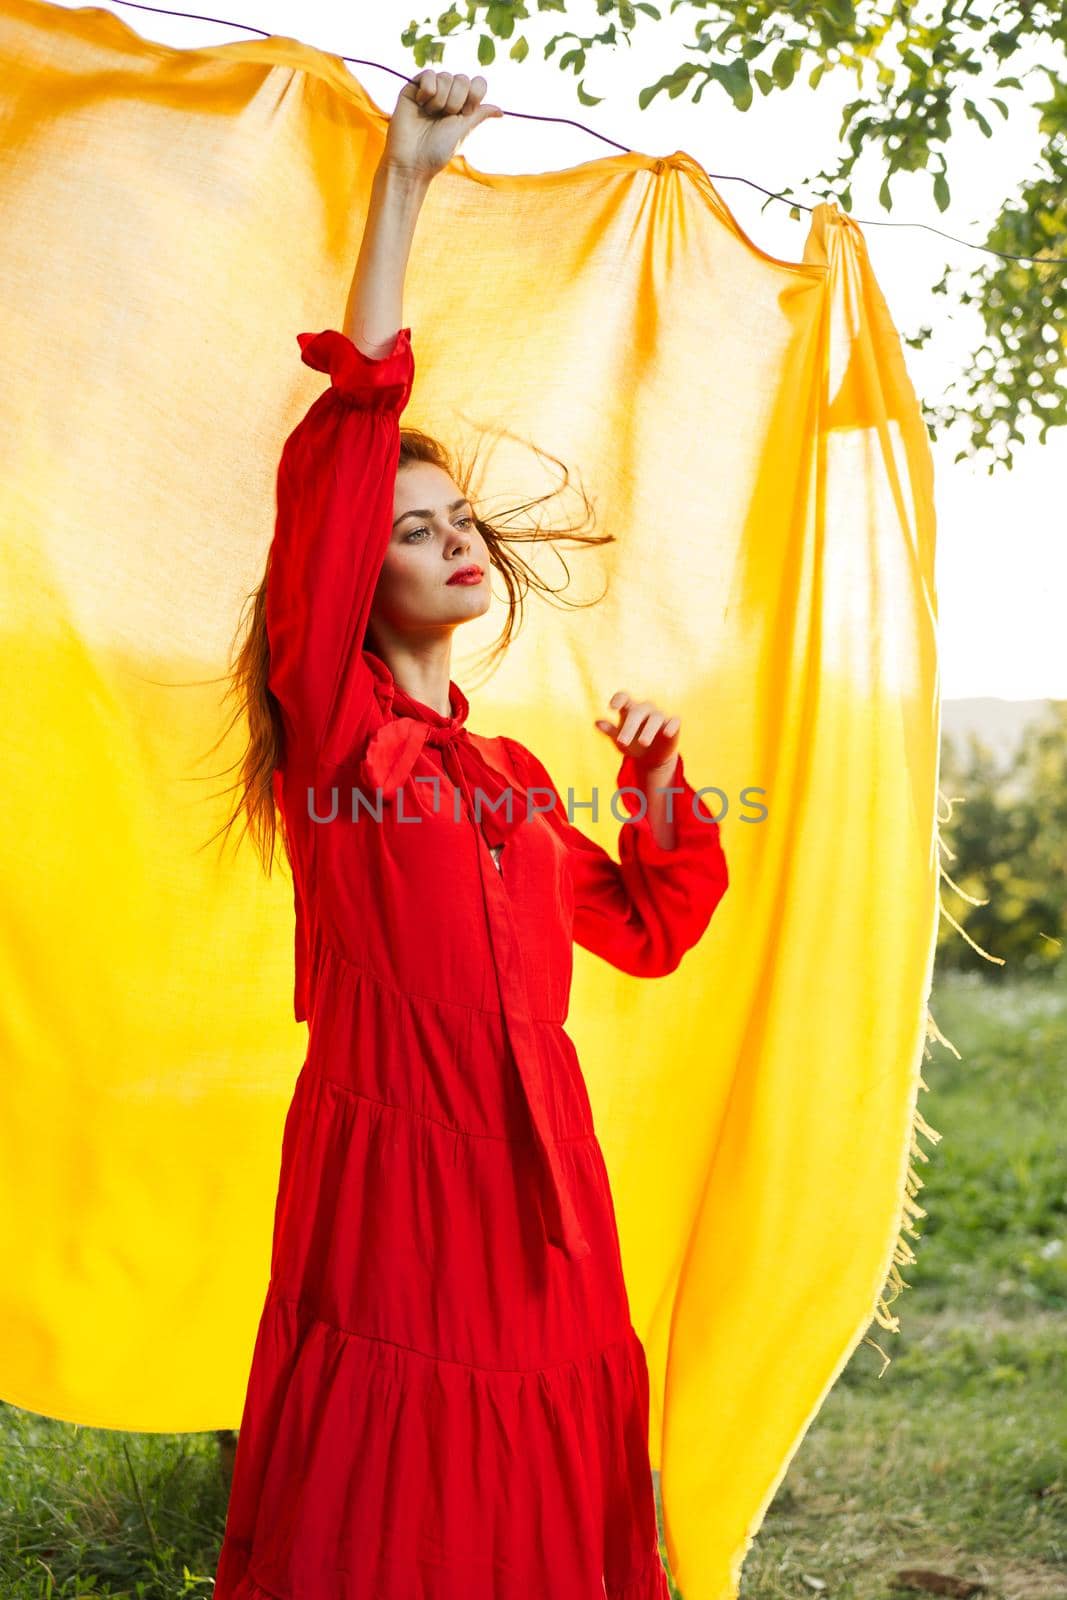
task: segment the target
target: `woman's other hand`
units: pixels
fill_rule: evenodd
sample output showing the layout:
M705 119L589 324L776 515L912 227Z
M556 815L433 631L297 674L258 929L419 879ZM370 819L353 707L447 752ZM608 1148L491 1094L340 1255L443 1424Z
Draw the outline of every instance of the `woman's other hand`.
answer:
M680 718L663 713L654 703L634 700L626 691L619 690L612 697L608 704L619 713L617 726L606 719L596 719L596 726L611 738L620 753L628 755L649 774L654 773L661 779L664 772L673 769L680 736Z
M471 79L463 74L453 74L426 68L402 87L391 118L382 159L384 164L407 175L430 178L444 169L465 136L487 118L504 115L500 107L482 102L488 84L481 74Z

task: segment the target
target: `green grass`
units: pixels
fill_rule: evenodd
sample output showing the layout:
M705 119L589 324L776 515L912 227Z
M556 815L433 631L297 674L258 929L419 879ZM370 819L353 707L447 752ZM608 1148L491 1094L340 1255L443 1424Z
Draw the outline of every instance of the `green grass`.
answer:
M1067 1175L1063 1080L1067 1041L1067 993L1048 986L949 974L935 985L932 1014L964 1059L933 1043L924 1074L931 1090L919 1098L924 1117L944 1136L922 1168L924 1219L917 1263L903 1273L910 1286L894 1303L903 1331L870 1330L893 1360L883 1377L878 1353L861 1343L795 1455L745 1565L741 1600L905 1600L892 1581L904 1569L925 1568L985 1584L984 1600L1067 1600L1067 1250L1064 1245ZM141 1435L77 1427L1 1406L0 1600L101 1596L148 1600L210 1594L227 1499L213 1434Z
M935 1021L963 1058L934 1042L923 1072L930 1092L920 1094L920 1110L943 1138L919 1167L924 1184L918 1201L927 1211L915 1264L903 1271L909 1287L892 1303L902 1328L895 1336L874 1326L870 1333L892 1359L883 1376L879 1354L861 1343L811 1426L768 1513L742 1573L741 1600L804 1596L809 1600L901 1600L908 1591L892 1584L897 1573L919 1568L985 1584L985 1600L1067 1600L1067 1229L1067 1122L1063 1084L1067 1042L1067 993L1046 983L1016 984L953 974L936 983L930 1005Z

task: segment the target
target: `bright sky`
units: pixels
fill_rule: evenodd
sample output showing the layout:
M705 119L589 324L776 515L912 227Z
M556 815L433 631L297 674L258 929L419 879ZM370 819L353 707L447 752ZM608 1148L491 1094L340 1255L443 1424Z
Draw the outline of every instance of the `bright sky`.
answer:
M1062 430L1019 451L1012 471L952 460L963 440L934 444L938 521L937 579L943 697L1067 698L1067 651L1062 642L1063 597L1067 592L1067 548L1063 488L1067 480L1067 437ZM829 167L837 147L842 105L858 93L852 76L832 75L815 90L793 86L738 114L718 84L706 87L699 105L661 93L644 112L637 108L637 91L686 58L697 13L660 2L661 24L640 13L635 46L593 56L584 76L586 91L603 98L594 108L579 105L572 75L555 65L565 46L544 62L543 45L557 32L599 33L606 26L591 0L573 1L565 14L530 10L528 59L520 65L507 60L510 44L498 42L496 62L479 67L474 34L458 34L447 47L443 68L487 77L487 99L507 109L573 118L634 149L653 154L686 152L713 174L739 174L775 190ZM1002 201L1031 169L1038 150L1035 112L1013 105L1009 121L987 106L992 140L963 118L950 152L951 207L939 214L923 175L899 174L893 181L894 211L887 215L876 200L882 174L874 161L860 161L852 180L854 217L924 222L964 239L982 240ZM947 318L946 299L928 293L947 263L969 272L989 257L919 228L866 226L864 232L872 262L896 326L904 335L932 323L937 341L921 352L903 348L915 390L934 404L980 339L980 326L961 305ZM160 0L165 4L294 37L335 54L370 59L412 75L416 69L399 36L416 15L421 24L444 7L413 7L410 0L378 0L373 7L323 0ZM472 165L486 171L557 171L610 152L609 147L580 129L506 118L490 120L466 139L461 150ZM783 259L800 260L810 220L790 221L787 204L769 201L746 184L715 178L716 187L742 228L759 247ZM249 37L239 29L155 14L110 0L106 6L141 36L183 48ZM388 71L348 64L371 96L388 113L402 84ZM1012 65L971 80L970 96L982 108L984 91L1016 98L991 83ZM820 197L800 190L809 205Z

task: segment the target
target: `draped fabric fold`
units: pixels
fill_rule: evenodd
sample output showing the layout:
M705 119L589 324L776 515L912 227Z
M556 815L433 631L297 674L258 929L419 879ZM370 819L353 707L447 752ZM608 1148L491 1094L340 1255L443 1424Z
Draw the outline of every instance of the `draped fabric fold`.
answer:
M431 188L408 269L403 310L420 355L405 422L478 459L471 492L487 517L545 494L544 522L574 520L549 455L579 477L612 544L564 548L572 606L529 595L522 626L492 677L474 673L505 620L502 604L456 633L451 674L467 688L474 731L539 753L582 833L650 875L656 846L648 828L620 827L633 796L610 803L617 764L595 720L621 688L680 717L686 777L720 821L731 887L711 927L674 970L644 981L597 958L595 926L576 952L570 1018L614 1195L632 1318L648 1357L651 1461L660 1471L667 1556L685 1600L734 1600L744 1556L805 1433L847 1361L879 1363L863 1340L873 1320L893 1328L888 1302L914 1241L918 1103L937 922L938 683L932 470L926 431L860 227L831 203L815 207L801 260L778 260L749 240L694 157L611 154L550 174L483 173L460 155ZM268 1274L282 1130L307 1038L292 1016L294 892L285 871L264 875L251 849L204 848L229 813L244 735L223 695L230 646L270 545L279 450L322 384L292 357L298 330L340 327L387 118L338 59L282 36L180 52L145 40L112 13L11 0L0 17L5 384L0 400L3 927L2 1397L10 1403L88 1425L146 1431L236 1426ZM426 725L372 743L364 776L396 789ZM460 736L448 742L455 777L495 795L502 772ZM510 812L483 807L487 838L525 825L517 795ZM553 590L562 572L551 550L520 547ZM307 366L328 362L309 336Z

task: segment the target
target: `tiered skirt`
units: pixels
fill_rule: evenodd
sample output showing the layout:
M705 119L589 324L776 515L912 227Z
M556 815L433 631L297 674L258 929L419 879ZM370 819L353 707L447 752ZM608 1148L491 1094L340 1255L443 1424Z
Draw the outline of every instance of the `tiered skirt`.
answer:
M461 1029L432 1002L397 994L332 954L330 1029L320 1029L297 1083L285 1125L269 1287L257 1332L238 1442L226 1532L216 1576L215 1600L634 1600L667 1600L648 1454L648 1377L643 1348L631 1324L608 1179L573 1047L561 1024L544 1023L558 1144L592 1254L573 1262L546 1241L537 1202L537 1154L498 1016L474 1010Z

